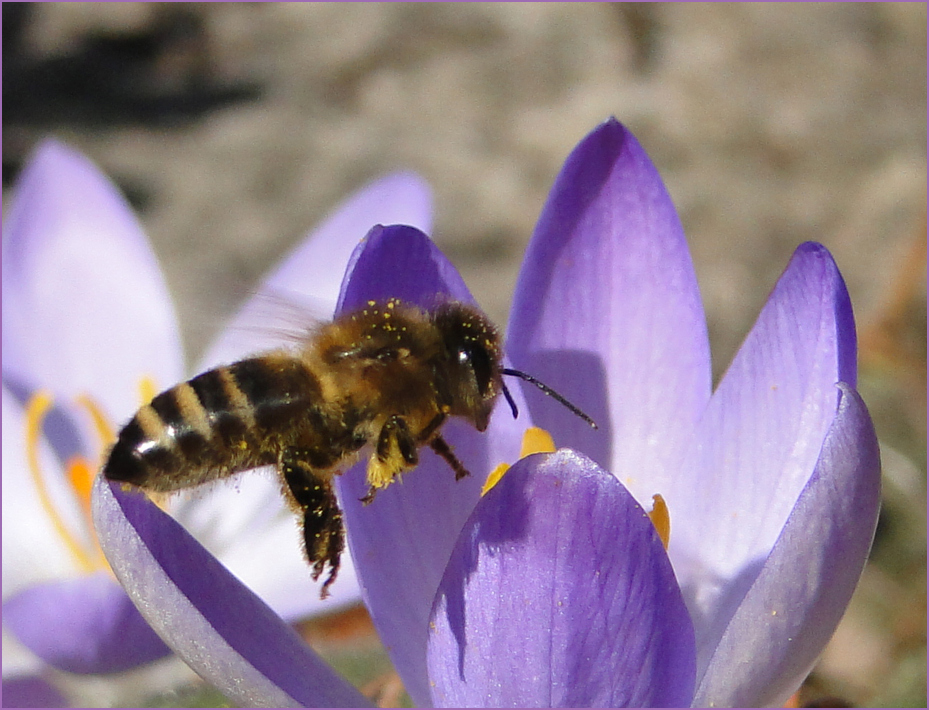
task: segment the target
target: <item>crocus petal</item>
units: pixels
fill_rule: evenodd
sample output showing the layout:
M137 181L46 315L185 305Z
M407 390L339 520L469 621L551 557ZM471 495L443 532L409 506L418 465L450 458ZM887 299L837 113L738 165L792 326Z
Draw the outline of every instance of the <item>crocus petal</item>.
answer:
M280 345L291 345L294 328L304 331L314 320L328 320L332 318L348 260L361 239L375 224L408 224L429 232L431 224L431 192L427 183L414 173L396 173L369 184L350 197L318 227L273 271L264 278L257 294L244 305L203 359L201 370ZM293 322L298 315L303 320Z
M534 422L553 433L558 444L584 452L623 481L642 504L659 492L668 498L683 449L710 396L710 355L704 315L692 264L678 216L654 165L636 139L613 118L597 128L576 147L560 172L531 239L518 281L508 329L507 350L515 365L548 383L598 421L600 431L593 431L575 416L536 393L530 396Z
M368 705L364 697L334 673L271 609L243 585L172 519L139 493L128 493L98 477L93 490L93 514L102 547L121 584L153 627L192 668L230 698L244 707L267 706L271 707L310 706L357 707Z
M87 575L88 565L104 564L95 558L95 546L88 533L89 526L74 497L44 440L40 439L38 453L44 478L43 484L52 507L48 505L27 473L23 414L16 400L3 389L3 504L4 524L3 547L3 628L20 643L4 650L4 673L13 668L29 651L56 668L76 673L108 673L123 670L161 657L171 652L143 620L115 580L105 573ZM77 545L87 561L82 563L72 546ZM66 528L70 546L58 526Z
M684 468L674 498L667 497L674 528L669 551L694 619L698 646L698 668L703 668L735 609L770 552L816 464L825 436L835 417L839 393L836 382L854 382L855 341L853 316L844 283L828 251L818 244L801 244L770 296L757 321L720 384L698 426L696 442Z
M588 459L567 449L551 455L532 456L518 462L482 500L464 527L439 588L429 636L429 667L437 707L658 707L689 706L693 691L695 664L693 629L669 561L649 517L615 478Z
M833 633L854 591L869 551L877 521L880 496L880 457L876 435L864 404L856 392L843 384L838 412L821 451L813 474L804 488L768 558L729 623L702 678L695 701L696 707L759 707L780 706L798 688Z
M2 682L2 695L4 707L33 708L65 708L70 706L64 697L53 687L41 678L30 676L6 679L5 677Z
M3 378L15 378L27 386L40 385L68 398L91 392L111 418L117 421L128 418L138 405L138 381L143 374L162 382L176 382L182 371L182 353L174 312L156 260L131 209L111 183L82 155L53 140L44 141L21 175L8 223L4 227L2 271L3 309Z
M371 505L363 507L359 499L368 492L363 463L339 478L338 486L346 522L349 543L366 602L376 626L409 693L417 705L429 705L430 695L425 660L427 626L430 609L446 562L462 525L478 500L484 476L497 462L517 459L520 438L508 411L498 407L485 434L453 420L443 428L443 435L474 476L457 482L447 464L429 450L421 449L419 466L399 482L379 492ZM353 256L340 299L340 313L356 309L370 300L383 300L393 296L429 309L442 297L473 304L473 300L457 271L422 232L410 227L395 226L374 228Z
M2 673L4 678L22 677L39 674L44 670L45 664L22 644L16 638L4 625L2 631Z
M349 260L338 302L338 313L346 313L365 307L370 299L381 301L393 297L429 310L446 298L472 304L474 300L457 270L422 231L412 226L403 225L377 226L372 228L361 243L357 245Z
M17 400L4 385L2 389L2 460L3 482L2 509L4 523L2 539L3 569L2 582L4 599L34 583L77 574L83 569L54 525L52 513L44 503L28 473L24 412ZM60 473L59 463L44 438L39 438L37 455L42 471ZM54 503L65 513L71 512L75 502L62 495L63 481L47 480ZM78 516L69 516L60 522L72 531L80 530L74 522L80 522ZM37 549L42 551L41 556L35 554Z
M74 673L111 673L126 670L168 655L171 651L145 622L117 582L106 571L90 575L35 585L3 602L3 622L26 647L53 667Z
M44 438L39 439L37 453L44 496L30 474L26 454L24 414L17 400L3 387L3 573L4 673L15 672L16 666L37 662L37 657L55 667L76 673L109 673L151 661L170 652L139 615L117 582L107 574L86 574L103 564L89 530L89 521ZM6 637L15 638L17 643L7 644Z

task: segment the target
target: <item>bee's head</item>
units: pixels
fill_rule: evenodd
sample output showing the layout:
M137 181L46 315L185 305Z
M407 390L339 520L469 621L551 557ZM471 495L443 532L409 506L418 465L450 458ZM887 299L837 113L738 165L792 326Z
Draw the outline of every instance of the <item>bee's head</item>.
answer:
M497 395L503 390L501 374L499 335L495 327L477 309L458 303L449 303L438 308L433 315L433 320L443 339L446 362L443 385L447 392L451 415L463 417L471 421L479 431L485 431Z
M437 382L447 398L451 415L468 418L480 432L485 430L497 396L503 393L515 418L518 414L517 406L502 380L504 375L518 378L535 386L596 429L597 425L592 418L549 386L530 375L519 370L502 367L502 356L497 329L477 309L458 303L449 303L439 308L433 315L433 321L442 335L447 366L437 373Z

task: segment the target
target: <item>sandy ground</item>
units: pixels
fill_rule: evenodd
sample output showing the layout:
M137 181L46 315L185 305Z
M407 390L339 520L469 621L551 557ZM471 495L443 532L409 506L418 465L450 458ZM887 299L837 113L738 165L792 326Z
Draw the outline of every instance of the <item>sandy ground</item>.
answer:
M7 21L4 13L4 177L39 137L50 132L84 150L133 196L177 300L189 356L194 360L256 280L352 189L385 172L407 167L421 173L435 189L435 239L458 266L479 301L496 321L504 323L522 252L556 173L573 145L599 122L613 114L633 130L663 174L687 232L706 304L717 375L728 363L795 247L807 239L829 246L843 271L863 330L902 318L906 329L925 335L926 83L926 4L851 4L193 4L189 5L53 3L36 6L15 44L24 71L61 57L87 57L92 37L133 38L166 26L169 30L136 68L117 75L135 100L130 107L98 92L115 74L89 82L89 94L23 108L7 95ZM824 660L816 687L863 705L880 699L907 648L924 648L924 635L868 597ZM904 351L904 370L872 370L879 429L900 452L899 477L925 500L925 352L894 341L887 347ZM872 597L885 596L887 584L925 616L924 552L921 565L878 569ZM177 98L169 118L146 102L153 97ZM126 56L111 48L106 60L118 66ZM216 95L205 107L188 99Z

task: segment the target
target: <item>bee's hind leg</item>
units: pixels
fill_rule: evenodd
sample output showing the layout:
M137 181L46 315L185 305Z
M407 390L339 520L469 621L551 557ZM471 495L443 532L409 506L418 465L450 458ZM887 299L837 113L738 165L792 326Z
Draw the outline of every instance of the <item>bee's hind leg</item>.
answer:
M344 532L341 512L331 482L321 476L304 460L299 456L300 450L288 449L281 458L280 470L290 496L303 514L303 530L305 554L313 569L313 579L318 580L328 564L330 571L321 589L320 598L328 597L328 590L335 580L339 569L341 554L344 548Z

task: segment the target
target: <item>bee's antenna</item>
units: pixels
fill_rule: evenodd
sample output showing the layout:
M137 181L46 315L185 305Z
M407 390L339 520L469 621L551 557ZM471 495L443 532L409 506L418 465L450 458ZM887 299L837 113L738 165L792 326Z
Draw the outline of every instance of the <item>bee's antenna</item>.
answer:
M594 429L599 428L593 419L550 387L530 375L518 370L505 368L501 370L502 375L513 376L535 385L543 392L547 395L552 397L576 415L585 421ZM506 398L510 405L514 418L517 416L518 412L516 405L506 387L504 386L503 391Z

